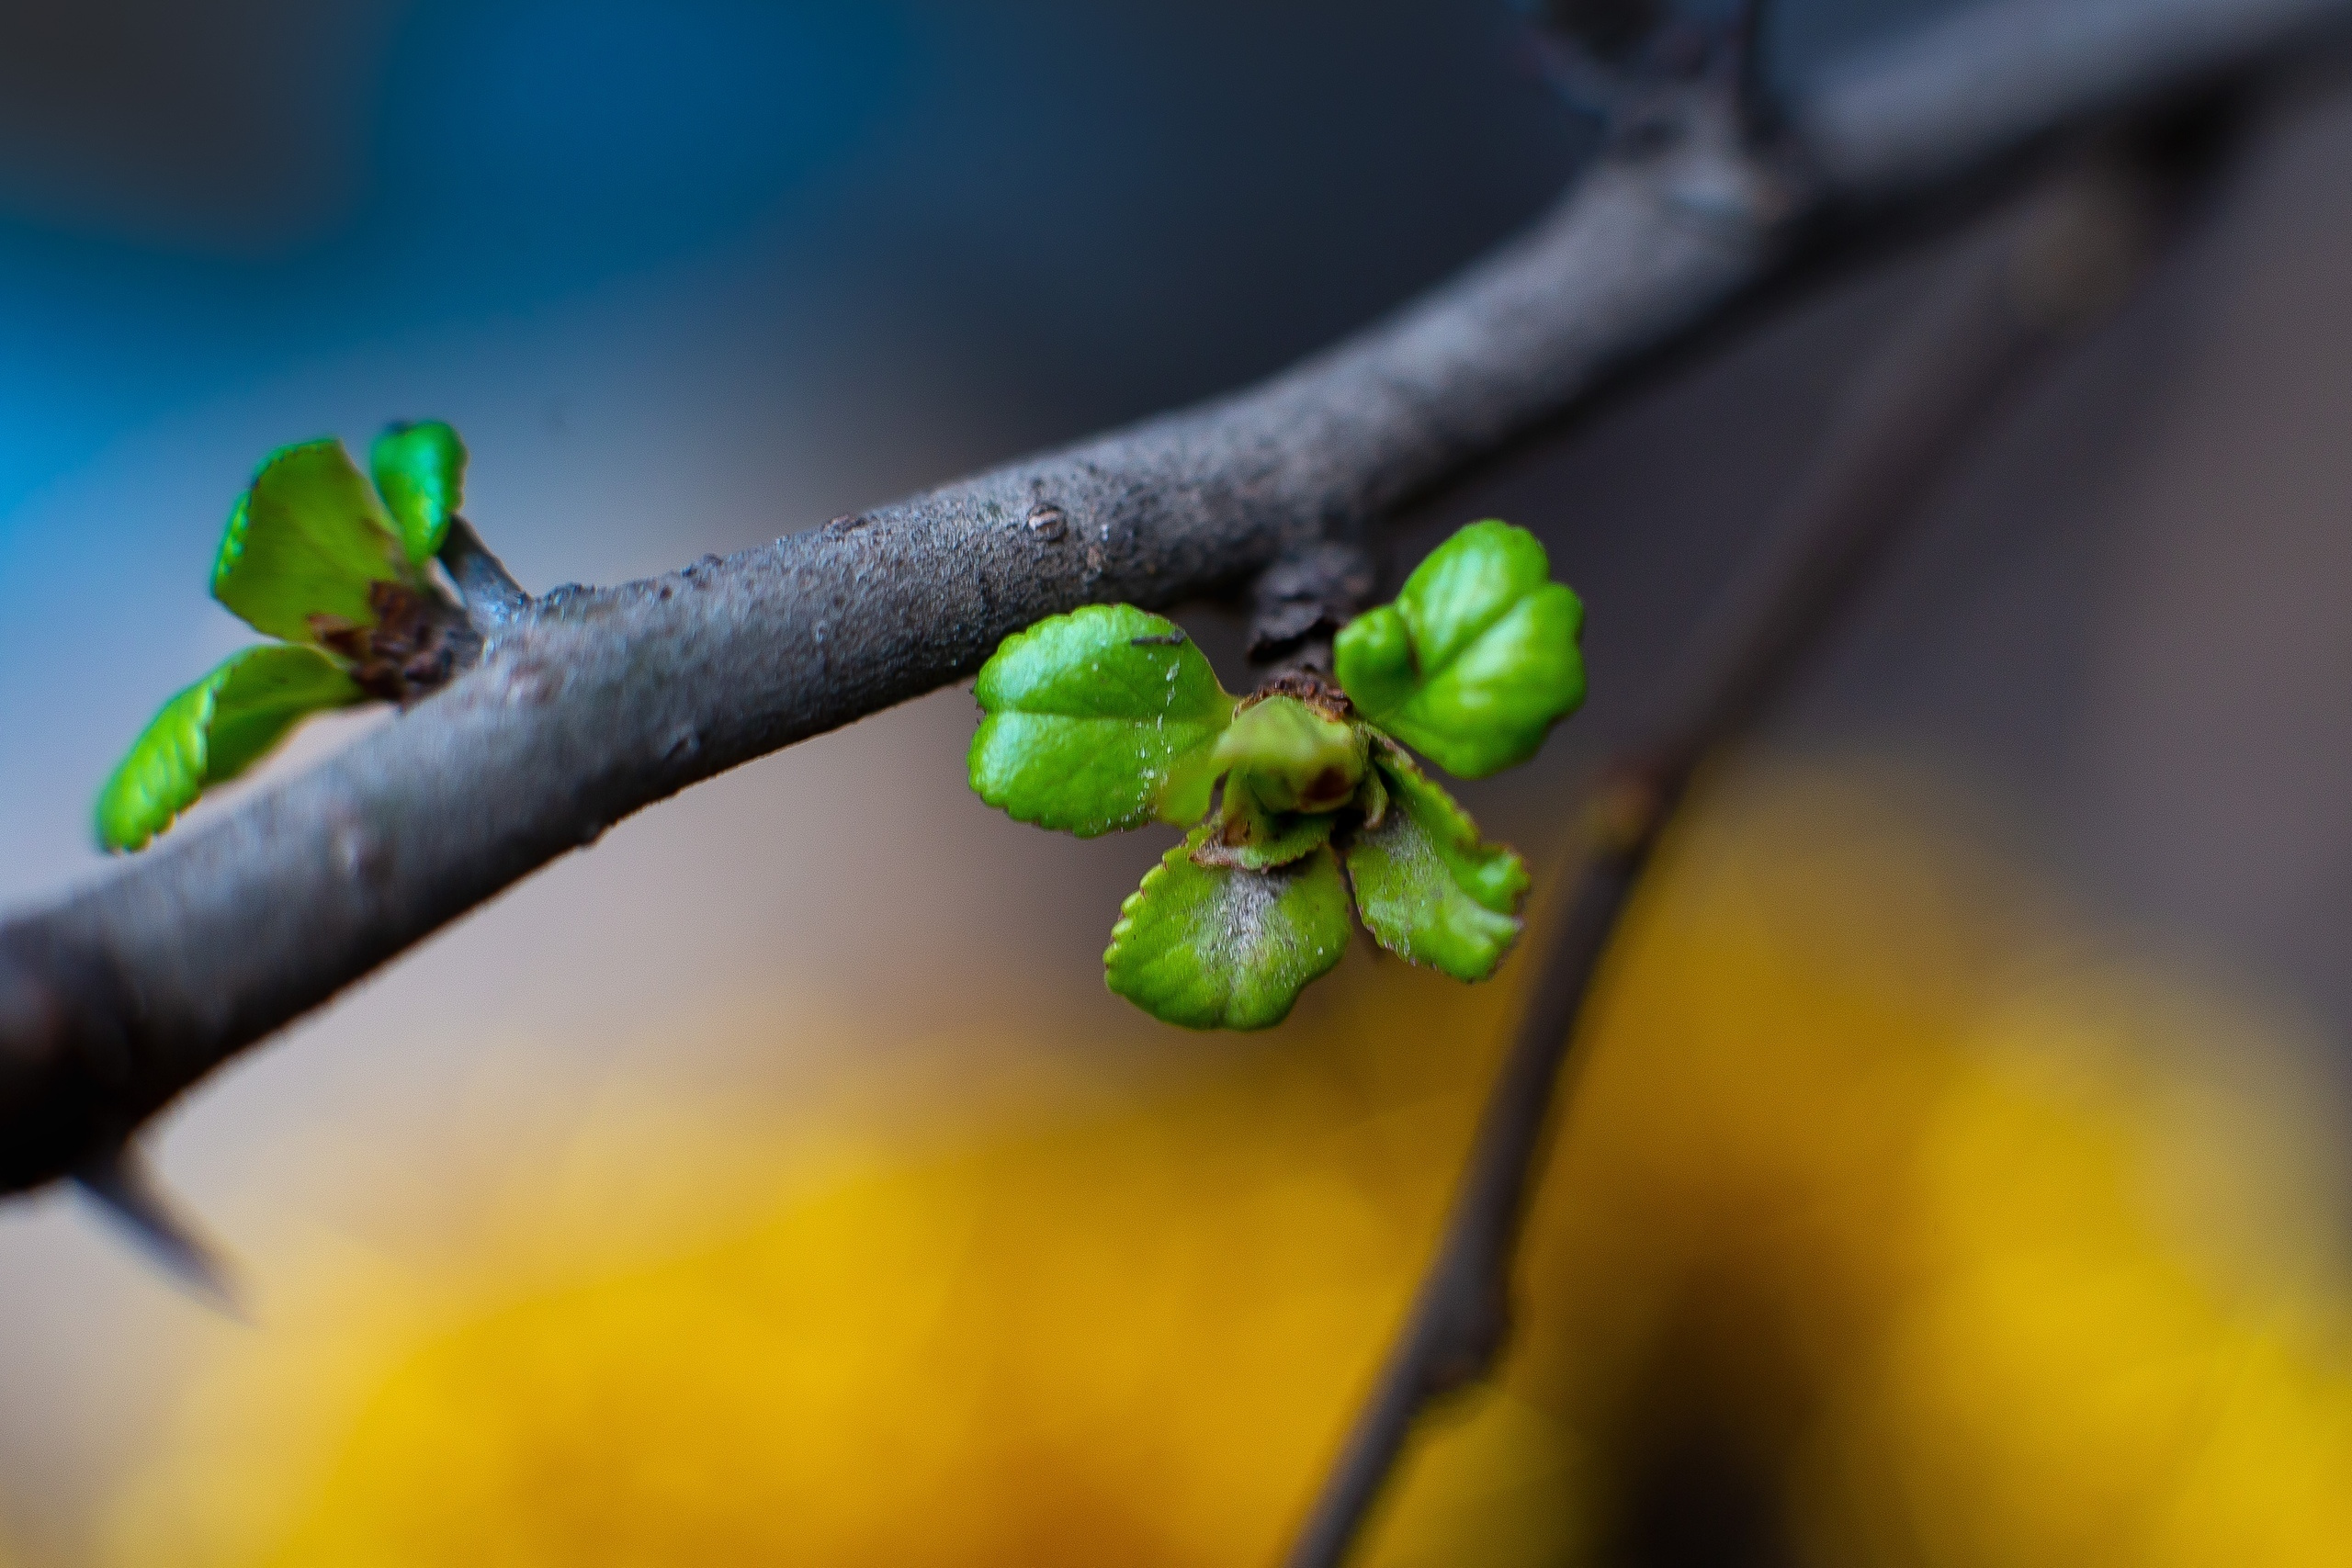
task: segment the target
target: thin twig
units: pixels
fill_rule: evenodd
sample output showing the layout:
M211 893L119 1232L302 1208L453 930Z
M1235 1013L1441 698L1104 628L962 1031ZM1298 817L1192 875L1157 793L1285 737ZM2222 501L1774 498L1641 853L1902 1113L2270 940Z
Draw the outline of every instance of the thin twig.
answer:
M2050 29L2048 0L1994 0L1973 26L1818 83L1792 104L1790 161L1756 150L1719 91L1685 92L1649 135L1614 148L1534 230L1394 318L1246 393L1000 470L750 553L608 590L552 590L503 626L471 672L323 764L194 821L96 886L0 926L0 1192L47 1182L116 1143L205 1073L532 871L686 784L968 675L1008 633L1088 602L1168 605L1243 581L1286 553L1363 525L1653 361L1797 267L1866 232L1868 211L1996 164L2090 112L2247 70L2352 12L2352 0L2069 0L2054 8L2098 23Z
M507 629L530 607L531 599L465 517L452 517L438 557L460 593L469 619L484 640Z
M1694 656L1690 679L1653 740L1606 770L1587 811L1588 847L1528 1008L1491 1092L1443 1239L1390 1358L1288 1560L1292 1568L1338 1568L1359 1537L1422 1413L1443 1395L1485 1377L1508 1337L1510 1269L1563 1065L1595 977L1653 850L1702 761L1747 728L1830 626L1872 564L2025 371L2115 298L2149 253L2160 197L2144 180L2109 165L2066 177L2035 197L1992 254L1968 258L1848 393L1814 472L1771 528L1775 556L1747 575Z

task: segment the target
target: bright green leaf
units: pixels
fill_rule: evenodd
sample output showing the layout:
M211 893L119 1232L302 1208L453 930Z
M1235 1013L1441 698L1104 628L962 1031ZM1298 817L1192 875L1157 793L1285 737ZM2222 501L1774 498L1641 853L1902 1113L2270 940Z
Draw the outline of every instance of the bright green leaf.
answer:
M451 518L461 510L468 450L452 427L441 421L390 424L372 444L369 456L372 479L396 527L409 561L420 566L435 557L446 536Z
M1360 916L1381 945L1418 964L1430 965L1459 980L1476 981L1490 975L1522 927L1515 915L1529 885L1525 866L1515 852L1484 843L1475 824L1457 803L1407 759L1392 752L1382 755L1376 765L1387 782L1387 809L1376 828L1361 829L1344 852Z
M1195 822L1207 809L1215 776L1206 765L1218 736L1231 721L1235 699L1221 689L1206 660L1172 623L1130 606L1091 606L1048 619L1006 639L980 672L974 693L986 714L969 750L969 777L975 793L1017 819L1085 837L1159 821Z
M1522 529L1492 520L1469 525L1425 559L1408 579L1396 602L1350 622L1335 640L1335 673L1363 716L1461 777L1482 777L1529 759L1540 746L1550 726L1580 705L1586 687L1578 644L1583 607L1569 588L1549 581L1549 562L1541 543Z
M250 487L233 506L213 571L211 592L219 601L261 632L294 642L315 642L314 615L354 627L376 624L367 591L373 581L413 581L381 505L338 441L330 438L282 447L265 461Z
M1357 711L1368 716L1392 713L1408 704L1419 685L1411 630L1397 606L1391 603L1355 617L1336 636L1334 647L1335 673Z
M1277 694L1243 706L1218 740L1211 760L1213 775L1233 771L1250 777L1257 799L1270 810L1331 811L1350 802L1365 768L1367 739L1360 725L1325 714L1295 697Z
M325 656L306 647L269 646L242 650L165 704L134 743L96 797L95 818L101 846L117 851L141 849L196 800L204 788L232 779L254 762L307 716L359 702L363 694L345 671Z
M1263 873L1202 866L1192 856L1217 829L1205 823L1165 856L1125 903L1104 961L1108 987L1165 1021L1187 1028L1251 1030L1271 1027L1287 1016L1300 990L1336 964L1345 950L1349 931L1347 890L1333 855L1318 852L1283 869Z

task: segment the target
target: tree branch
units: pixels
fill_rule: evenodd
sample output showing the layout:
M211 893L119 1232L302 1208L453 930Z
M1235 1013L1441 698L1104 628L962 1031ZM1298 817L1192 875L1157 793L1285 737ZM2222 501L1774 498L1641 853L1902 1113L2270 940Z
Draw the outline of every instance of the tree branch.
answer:
M1491 1091L1444 1235L1396 1344L1288 1560L1292 1568L1335 1568L1348 1558L1421 1415L1439 1399L1486 1376L1508 1337L1510 1271L1559 1077L1593 981L1655 847L1705 760L1746 730L1831 626L1878 557L2023 373L2117 299L2142 266L2175 186L2106 159L2095 170L2065 175L2034 199L1991 255L1970 258L1845 395L1824 453L1770 530L1772 556L1746 576L1691 653L1686 677L1652 739L1607 767L1586 808L1587 846L1532 1000Z
M1249 392L1011 467L755 551L610 590L555 590L503 625L476 670L336 758L180 831L95 886L0 927L0 1191L44 1183L118 1142L207 1071L549 860L691 783L969 674L1009 632L1089 601L1164 605L1235 583L1300 547L1361 525L1589 396L1608 378L1683 338L1804 256L1798 220L1908 195L2007 155L2081 116L2237 71L2352 10L2348 0L2005 0L1824 84L1792 107L1793 162L1749 148L1723 95L1693 89L1653 133L1611 152L1532 231L1396 316Z

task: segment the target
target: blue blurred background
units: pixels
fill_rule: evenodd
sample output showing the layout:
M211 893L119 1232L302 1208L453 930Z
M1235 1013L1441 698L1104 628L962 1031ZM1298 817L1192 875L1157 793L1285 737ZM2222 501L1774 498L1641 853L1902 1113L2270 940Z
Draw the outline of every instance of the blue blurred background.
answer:
M11 329L0 371L0 544L12 603L7 650L74 647L74 679L10 682L0 724L45 744L6 749L5 863L15 894L52 887L88 864L65 822L125 724L234 633L198 593L216 514L260 452L300 434L364 434L402 411L451 417L481 449L475 503L526 580L609 580L748 545L982 461L1205 393L1277 366L1437 276L1519 222L1562 181L1578 132L1515 62L1507 14L1432 6L1017 7L987 17L944 6L742 4L220 6L20 9L9 18L0 151L0 284Z
M447 417L474 449L469 511L528 587L626 579L760 543L974 468L1226 389L1280 367L1438 279L1539 212L1589 151L1590 129L1540 82L1518 17L1499 3L879 4L108 1L0 11L0 908L22 908L103 871L85 828L91 790L157 702L248 637L202 590L226 505L267 448L329 431L358 443L392 417ZM2352 1028L2346 705L2352 321L2337 297L2352 224L2352 118L2322 80L2263 116L2244 169L2125 319L2037 387L1954 485L1770 746L1803 759L1894 762L1958 783L2036 873L2165 957L2261 997L2328 1077ZM961 789L969 700L951 691L730 775L635 821L478 914L198 1094L159 1143L165 1171L245 1258L262 1306L324 1246L401 1258L461 1228L496 1150L556 1148L647 1084L750 1103L797 1137L990 1084L1012 1096L1124 1104L1181 1073L1256 1064L1262 1046L1174 1040L1101 994L1095 954L1144 853L1046 839L983 812ZM1846 371L1917 295L1929 264L1894 257L1407 518L1401 558L1467 518L1498 512L1540 530L1592 608L1594 706L1534 769L1464 792L1492 832L1554 863L1575 768L1637 718L1642 698L1804 457ZM95 1525L124 1473L149 1459L187 1381L240 1333L174 1297L54 1194L0 1211L0 1560L99 1561ZM1772 61L1784 82L1950 8L1937 0L1794 0L1775 11ZM1302 1008L1301 1031L1367 1026L1341 999ZM357 718L312 726L278 767L341 743Z

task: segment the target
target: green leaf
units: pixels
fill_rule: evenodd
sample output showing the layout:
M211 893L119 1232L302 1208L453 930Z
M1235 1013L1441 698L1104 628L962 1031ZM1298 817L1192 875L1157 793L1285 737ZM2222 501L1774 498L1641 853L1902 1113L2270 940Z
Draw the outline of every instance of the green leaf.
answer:
M1217 830L1205 823L1165 856L1125 903L1103 962L1108 987L1164 1021L1188 1028L1250 1030L1271 1027L1287 1016L1300 989L1332 968L1344 953L1349 932L1347 889L1332 855L1317 852L1280 870L1258 872L1202 866L1193 856Z
M1387 808L1376 826L1359 830L1344 852L1362 920L1383 946L1415 963L1432 966L1461 981L1476 981L1490 975L1522 928L1515 915L1529 886L1525 866L1515 852L1484 843L1474 822L1453 799L1403 755L1389 752L1375 763L1387 784Z
M1522 529L1492 519L1465 526L1416 568L1395 603L1352 620L1335 638L1335 673L1363 716L1460 777L1479 778L1525 761L1538 750L1550 726L1578 707L1585 694L1585 676L1578 646L1583 607L1569 588L1549 581L1549 561L1540 542Z
M371 581L414 583L377 497L337 440L328 438L281 448L264 462L251 485L232 508L213 571L211 589L214 597L258 630L290 642L316 642L315 616L348 626L370 626L377 621L367 593Z
M344 671L326 656L307 648L267 645L235 653L199 682L171 698L140 735L100 792L96 804L95 825L100 846L119 852L141 848L161 832L209 786L226 782L245 771L307 716L361 701L363 694Z
M1322 847L1332 837L1338 819L1334 812L1289 812L1269 809L1258 799L1246 775L1229 780L1213 833L1194 852L1194 859L1203 864L1262 871L1290 863Z
M1008 638L981 670L974 693L986 714L969 750L969 783L982 799L1023 821L1086 837L1157 819L1182 824L1195 821L1207 810L1215 775L1206 766L1218 736L1231 721L1235 699L1221 689L1207 660L1172 623L1128 605L1088 607L1044 621Z
M370 468L374 483L395 525L409 560L419 567L435 557L446 536L450 520L461 510L468 450L452 427L442 421L393 423L376 438L370 448Z
M1211 776L1232 771L1248 777L1257 798L1267 809L1277 811L1331 811L1350 802L1364 772L1368 740L1360 725L1325 714L1293 696L1276 694L1242 706L1211 754Z

